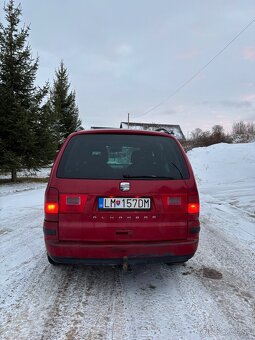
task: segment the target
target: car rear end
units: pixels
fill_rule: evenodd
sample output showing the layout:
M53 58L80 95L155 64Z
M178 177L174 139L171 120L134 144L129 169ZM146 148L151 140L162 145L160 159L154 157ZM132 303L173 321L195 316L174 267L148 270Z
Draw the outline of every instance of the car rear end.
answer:
M175 138L165 133L123 130L96 130L76 132L68 137L58 155L53 167L45 195L45 210L44 233L47 252L51 262L62 263L112 264L148 262L184 262L194 255L198 246L199 232L199 201L197 188L191 166L181 146Z

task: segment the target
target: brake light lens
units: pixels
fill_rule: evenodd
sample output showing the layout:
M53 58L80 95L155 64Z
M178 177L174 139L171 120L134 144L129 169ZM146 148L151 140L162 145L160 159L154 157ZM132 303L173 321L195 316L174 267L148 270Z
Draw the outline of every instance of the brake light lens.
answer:
M198 219L199 217L200 207L199 200L199 196L197 190L194 190L188 193L188 204L187 211L188 209L189 219L191 220Z
M188 203L188 213L193 214L198 214L200 209L199 203Z
M45 206L45 213L52 214L57 214L58 212L58 203L47 203L46 201Z
M59 194L57 189L53 188L49 188L46 190L45 197L44 211L45 213L45 220L50 221L58 221L59 204L58 199L59 201Z

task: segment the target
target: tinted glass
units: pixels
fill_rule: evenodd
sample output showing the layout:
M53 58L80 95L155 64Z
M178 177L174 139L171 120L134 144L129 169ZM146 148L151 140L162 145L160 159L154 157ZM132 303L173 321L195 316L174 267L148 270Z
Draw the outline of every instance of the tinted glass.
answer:
M176 179L189 178L189 173L185 161L177 143L168 137L141 135L105 134L89 134L87 135L78 135L73 137L69 142L64 152L59 165L57 173L57 177L63 178L98 179L122 179L126 178L143 179Z

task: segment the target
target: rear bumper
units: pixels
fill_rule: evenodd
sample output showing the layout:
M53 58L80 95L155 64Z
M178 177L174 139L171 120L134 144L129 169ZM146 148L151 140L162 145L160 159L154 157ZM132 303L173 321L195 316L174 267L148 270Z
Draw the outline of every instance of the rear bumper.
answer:
M185 262L191 258L193 257L193 253L192 255L180 256L176 256L154 257L133 257L113 258L109 259L83 258L65 258L50 256L54 262L62 264L74 264L97 265L123 265L124 263L131 264L135 264L158 263L180 263Z
M151 263L160 262L169 263L184 262L193 257L197 249L198 243L198 238L186 241L178 242L137 243L99 244L95 244L76 242L59 242L51 240L46 240L46 246L48 254L52 259L54 261L58 263L82 263L90 265L111 265L127 263Z

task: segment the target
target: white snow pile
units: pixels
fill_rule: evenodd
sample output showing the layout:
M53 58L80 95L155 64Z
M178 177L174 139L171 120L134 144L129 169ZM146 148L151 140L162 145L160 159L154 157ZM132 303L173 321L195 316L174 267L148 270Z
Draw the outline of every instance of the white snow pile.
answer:
M246 182L255 188L255 143L235 144L230 144L220 143L222 144L217 144L207 147L196 148L187 153L191 162L198 182L203 184L208 183L215 185L240 183L241 182Z
M201 211L201 217L205 216L206 220L212 221L214 225L227 232L229 237L235 237L246 242L248 241L251 247L255 249L255 227L254 223L255 213L255 143L233 144L228 144L222 143L207 147L197 148L190 151L188 155L194 171L200 195Z

